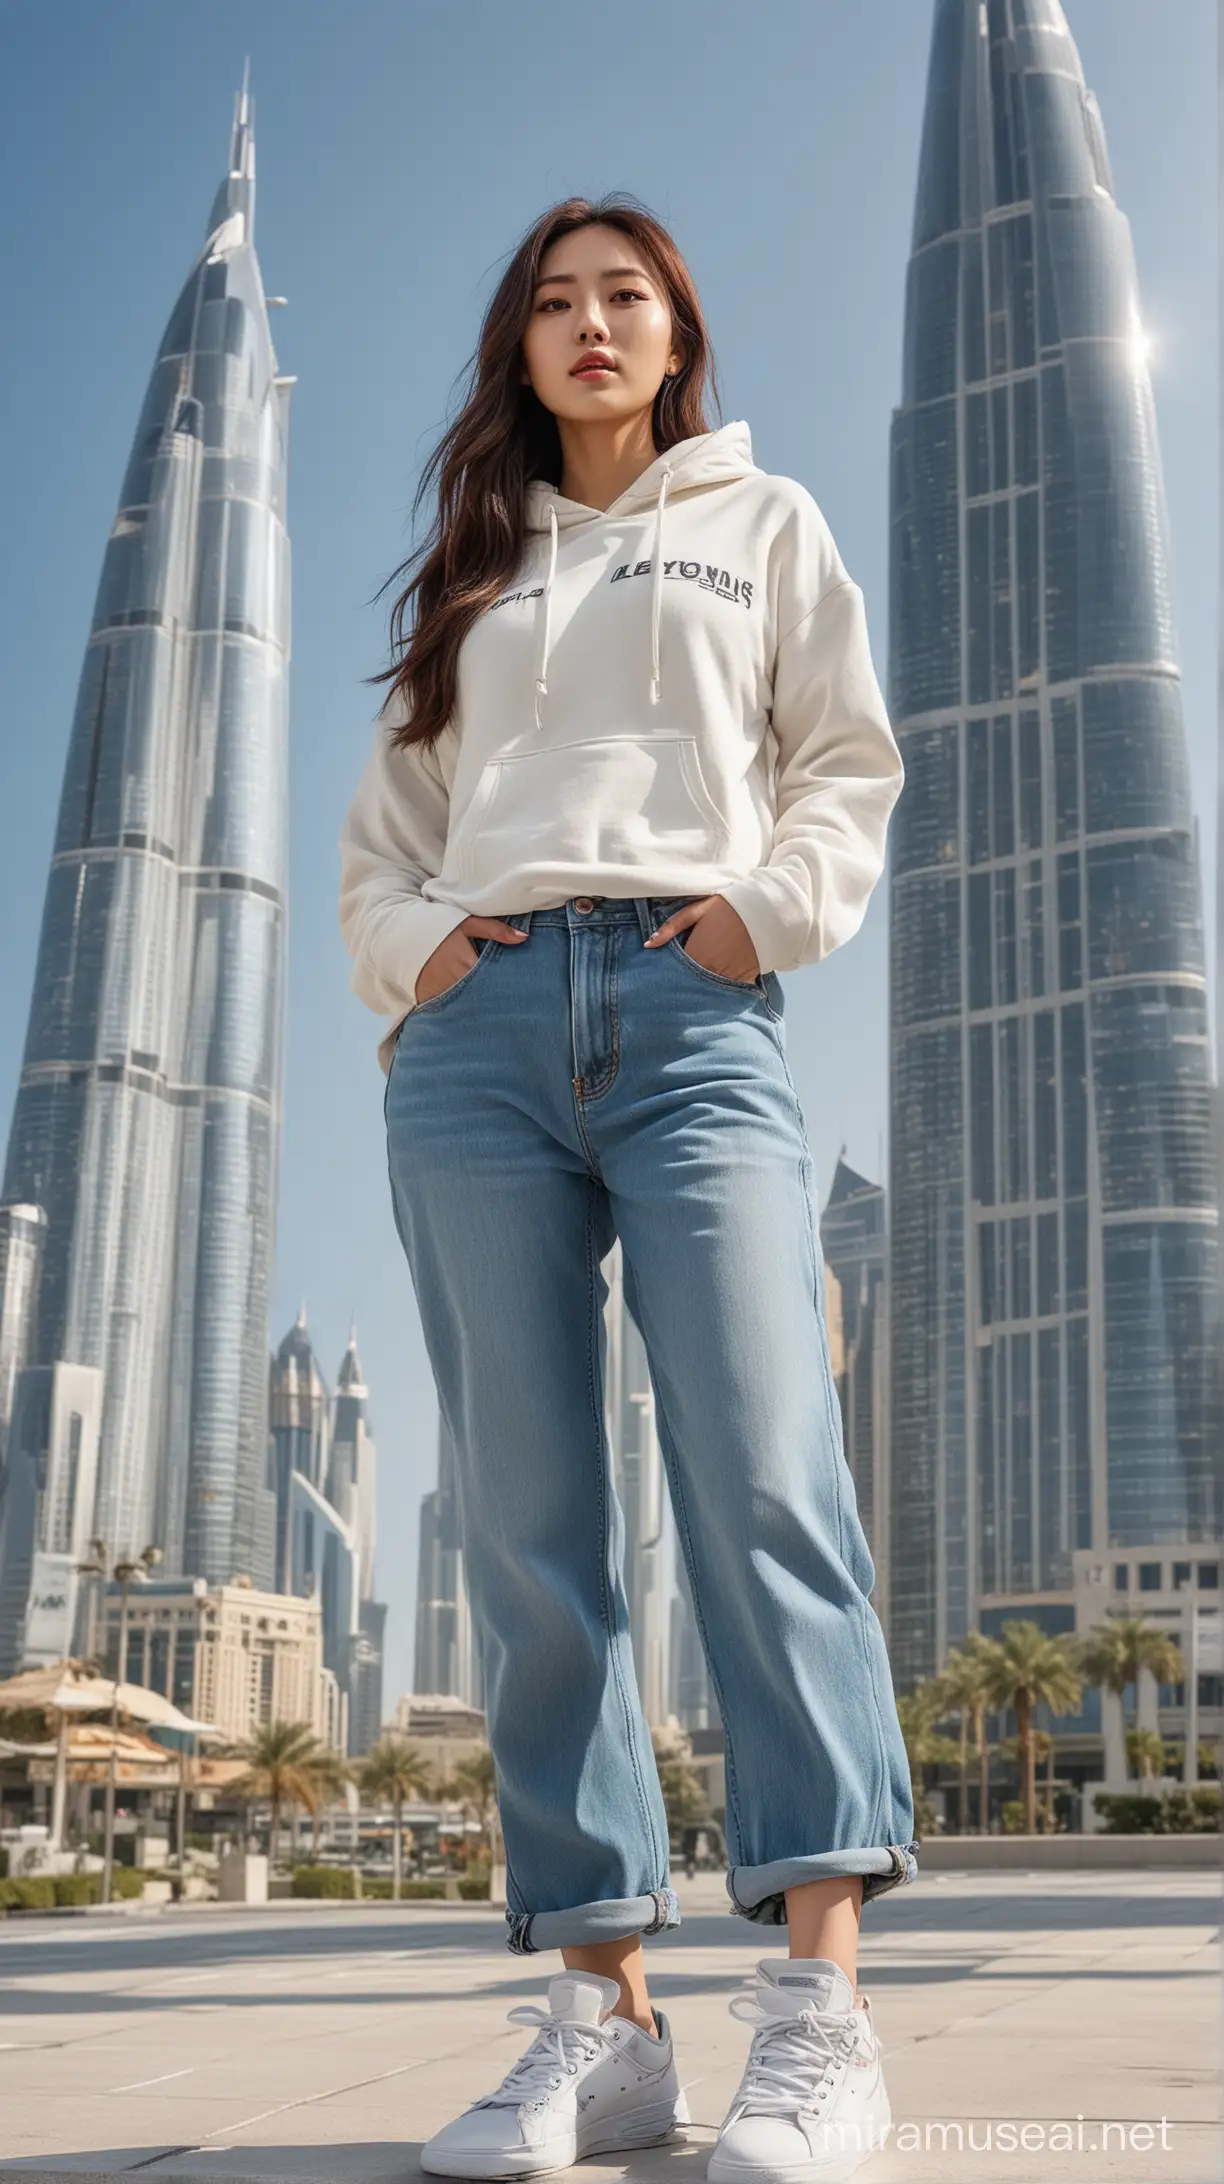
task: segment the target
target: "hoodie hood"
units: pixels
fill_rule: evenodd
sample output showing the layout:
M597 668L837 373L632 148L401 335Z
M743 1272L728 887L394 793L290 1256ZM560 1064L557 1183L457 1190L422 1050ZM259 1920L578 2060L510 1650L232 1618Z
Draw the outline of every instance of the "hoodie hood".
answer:
M542 727L541 704L547 693L547 665L550 640L552 598L560 530L620 518L654 507L655 519L652 565L650 703L657 706L661 697L660 623L664 554L664 511L668 500L708 485L733 482L758 469L752 460L750 427L745 420L733 420L716 430L679 441L655 457L645 470L603 511L569 498L542 478L531 479L526 492L526 532L550 534L548 566L538 612L538 644L535 683L535 720L537 731Z

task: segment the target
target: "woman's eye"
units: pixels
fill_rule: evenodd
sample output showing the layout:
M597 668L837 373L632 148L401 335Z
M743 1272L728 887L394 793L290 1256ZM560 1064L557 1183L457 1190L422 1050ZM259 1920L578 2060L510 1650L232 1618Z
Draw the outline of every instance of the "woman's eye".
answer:
M554 305L568 307L568 302L566 298L557 296L545 299L539 307L541 314L551 311ZM628 296L641 301L648 300L643 292L637 291L630 288L623 288L613 292L614 300L622 296Z

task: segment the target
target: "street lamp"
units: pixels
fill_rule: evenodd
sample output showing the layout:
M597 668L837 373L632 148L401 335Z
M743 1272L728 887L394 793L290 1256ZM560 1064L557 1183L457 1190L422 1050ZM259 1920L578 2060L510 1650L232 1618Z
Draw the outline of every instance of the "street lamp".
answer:
M124 1558L115 1561L108 1574L105 1542L92 1541L93 1559L78 1566L82 1573L120 1584L120 1614L117 1657L112 1687L111 1740L106 1780L104 1834L104 1860L99 1899L104 1906L111 1901L114 1854L114 1815L117 1772L117 1742L119 1718L119 1691L126 1663L129 1593L132 1583L145 1584L150 1573L162 1560L162 1549L147 1545L135 1559Z
M75 1564L77 1573L97 1581L89 1585L84 1651L84 1659L92 1666L96 1655L98 1594L107 1576L107 1546L102 1538L92 1538L89 1543L88 1558Z

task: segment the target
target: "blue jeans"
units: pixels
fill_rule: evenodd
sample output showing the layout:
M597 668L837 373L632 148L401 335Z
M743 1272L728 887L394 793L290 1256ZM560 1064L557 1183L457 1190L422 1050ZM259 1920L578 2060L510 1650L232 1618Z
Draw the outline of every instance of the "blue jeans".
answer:
M861 1874L866 1898L916 1877L910 1780L881 1629L868 1599L875 1573L857 1513L830 1367L807 1130L786 1059L780 979L734 980L699 967L678 939L649 950L643 940L688 897L574 898L557 907L509 914L523 942L474 937L478 961L448 989L411 1010L399 1032L384 1100L394 1214L413 1280L444 1425L453 1442L467 1586L484 1669L487 1722L506 1849L509 1947L520 1953L599 1941L678 1924L665 1812L634 1676L622 1566L623 1517L611 1483L604 1405L606 1283L600 1264L620 1235L625 1299L646 1347L672 1504L725 1737L729 1893L735 1910L758 1922L785 1923L785 1889L820 1878Z

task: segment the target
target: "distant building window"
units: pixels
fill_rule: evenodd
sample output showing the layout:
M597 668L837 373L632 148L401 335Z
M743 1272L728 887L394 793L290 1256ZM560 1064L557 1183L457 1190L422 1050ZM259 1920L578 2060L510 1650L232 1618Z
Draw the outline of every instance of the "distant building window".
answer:
M1198 1582L1201 1589L1219 1589L1219 1565L1217 1561L1210 1563L1201 1563L1198 1567Z
M1162 1566L1159 1562L1143 1564L1139 1566L1139 1589L1143 1592L1159 1592L1162 1586Z
M1186 1589L1191 1585L1192 1577L1192 1564L1185 1562L1173 1564L1172 1575L1172 1590L1177 1591Z
M1129 1588L1129 1566L1125 1564L1120 1564L1114 1566L1114 1592L1126 1592Z
M1201 1708L1218 1709L1224 1706L1224 1675L1217 1673L1199 1674L1198 1683L1198 1702Z

